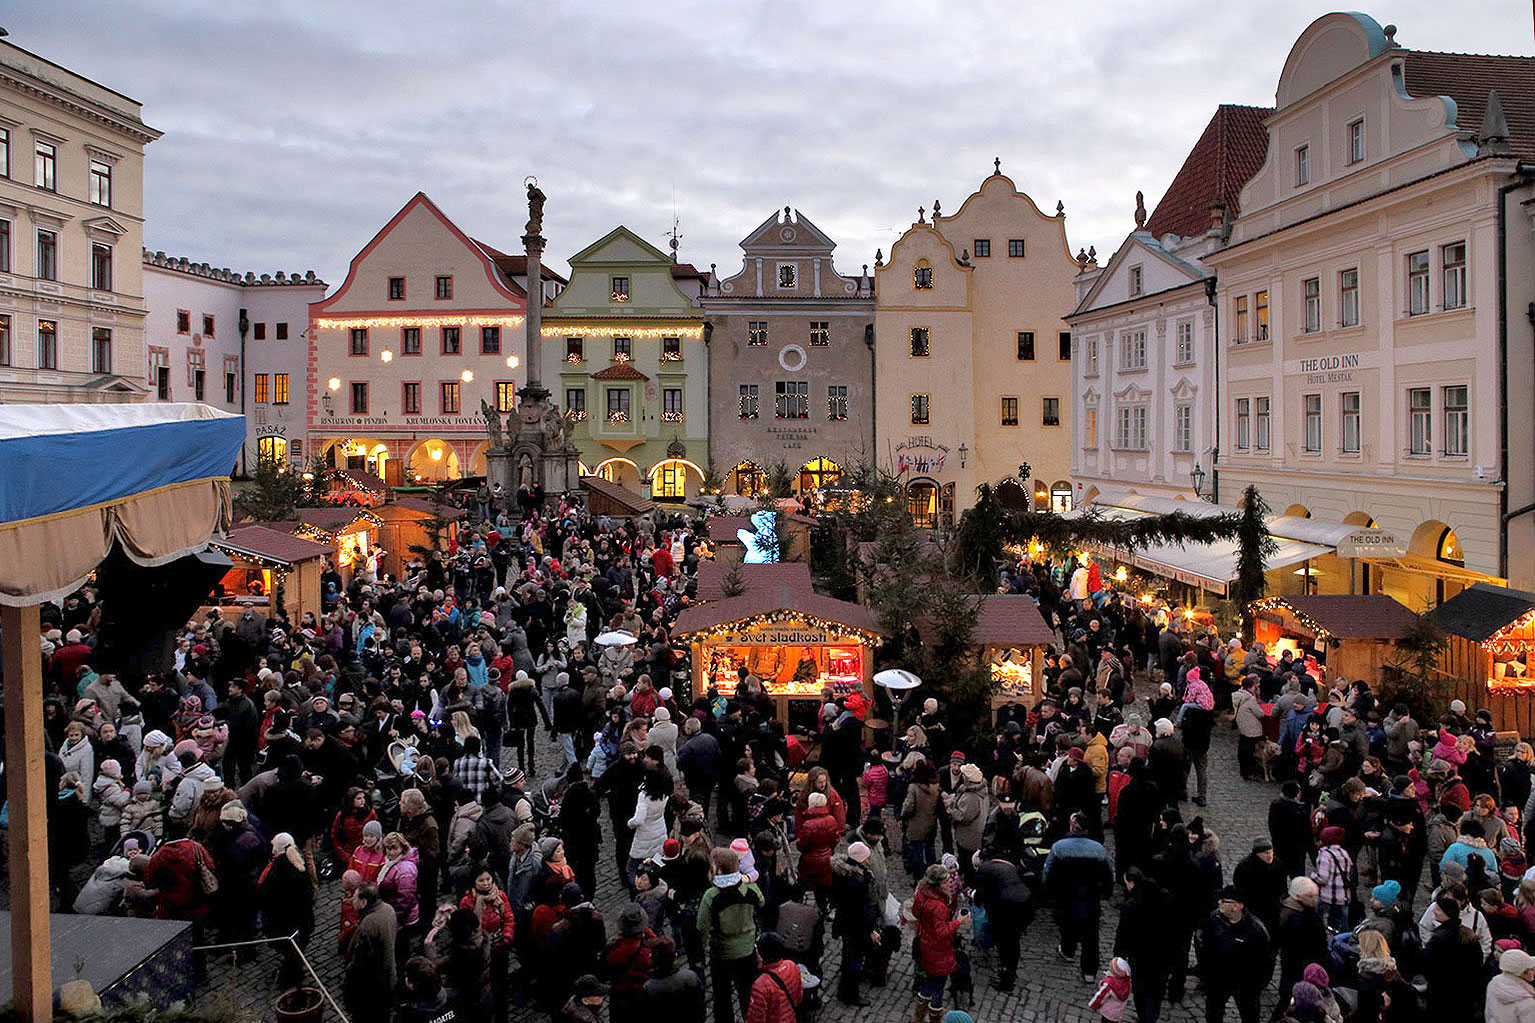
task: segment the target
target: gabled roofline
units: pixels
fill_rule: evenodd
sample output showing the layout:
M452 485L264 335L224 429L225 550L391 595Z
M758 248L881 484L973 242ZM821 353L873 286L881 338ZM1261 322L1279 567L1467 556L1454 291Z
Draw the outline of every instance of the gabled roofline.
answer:
M522 311L526 312L526 297L509 290L499 278L498 269L485 251L451 221L422 191L418 191L375 235L350 261L347 275L334 294L310 305L311 318L323 311L348 291L354 282L361 262L393 231L409 212L419 206L428 210L467 248L481 260L488 281L492 287Z
M627 237L654 255L659 262L672 266L672 257L665 253L625 226L621 224L566 260L573 267L578 263L588 262L590 254L617 237ZM603 262L634 262L627 260L602 261Z
M1186 273L1193 267L1168 253L1147 236L1143 238L1141 232L1132 232L1125 240L1100 272L1092 287L1068 316L1076 316L1097 311L1089 306L1103 290L1113 273L1124 260L1130 248L1136 246L1151 253L1179 271ZM1187 286L1183 284L1152 293L1135 296L1126 302L1114 303L1107 308L1142 300ZM1212 271L1187 283L1199 283L1211 275Z

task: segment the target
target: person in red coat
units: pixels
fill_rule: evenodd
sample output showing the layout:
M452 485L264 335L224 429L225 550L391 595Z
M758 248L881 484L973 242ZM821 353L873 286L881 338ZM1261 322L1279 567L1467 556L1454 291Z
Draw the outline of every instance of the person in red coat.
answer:
M332 846L340 863L349 863L356 848L362 844L364 826L370 821L379 820L371 805L368 794L363 788L353 786L347 790L346 802L334 819L331 828Z
M774 932L767 932L757 942L759 973L752 985L745 1023L797 1023L796 1009L804 998L800 972L796 963L786 958L784 944Z
M969 910L962 910L956 918L952 914L945 886L949 879L949 870L939 863L929 866L913 897L912 907L915 918L919 948L919 963L925 975L920 985L918 1003L913 1019L920 1020L925 1011L931 1023L939 1023L944 1014L942 998L947 979L958 970L955 949L955 934L969 923Z
M158 918L202 922L212 913L213 899L204 893L200 874L199 863L213 871L214 861L207 849L195 840L181 839L164 843L152 855L144 878L146 887L155 891L158 899L157 914Z
M816 766L809 770L805 787L801 791L795 807L795 829L797 833L803 828L811 794L818 793L825 797L827 807L837 822L839 831L846 829L847 815L846 803L831 783L830 775L824 767Z
M811 791L802 825L798 828L796 844L801 853L799 872L801 881L814 889L817 905L823 910L828 906L833 879L831 864L832 854L842 835L842 826L830 810L827 793Z

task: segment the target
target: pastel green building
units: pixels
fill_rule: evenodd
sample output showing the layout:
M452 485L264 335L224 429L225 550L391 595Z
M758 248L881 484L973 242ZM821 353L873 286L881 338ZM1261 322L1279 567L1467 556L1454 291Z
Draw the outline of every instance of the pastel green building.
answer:
M580 454L583 474L595 474L637 490L663 502L680 502L696 494L702 482L708 435L708 354L704 316L697 302L707 276L670 256L621 226L570 258L570 283L544 312L541 334L544 377L556 401L575 422L574 439Z

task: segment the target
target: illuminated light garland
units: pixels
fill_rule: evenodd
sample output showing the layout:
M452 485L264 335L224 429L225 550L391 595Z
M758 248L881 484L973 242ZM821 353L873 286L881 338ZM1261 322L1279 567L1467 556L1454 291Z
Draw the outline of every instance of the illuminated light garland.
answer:
M630 299L630 294L627 292L621 292L615 291L610 293L610 300L617 303L627 303Z
M679 423L684 421L684 413L680 411L662 411L659 421L671 423Z
M1505 638L1512 632L1530 627L1535 624L1535 610L1531 610L1506 625L1480 644L1485 649L1492 650L1497 646L1509 646Z
M615 351L612 356L612 362L616 364L629 363L632 357L630 352Z
M578 324L557 323L541 326L540 337L625 337L645 339L657 339L675 337L702 338L704 331L703 325L680 325L664 327L654 327L606 324Z
M1253 602L1248 609L1253 613L1282 609L1289 612L1301 626L1313 632L1318 639L1329 639L1332 635L1329 631L1312 617L1294 608L1281 596L1272 596Z
M620 424L629 422L629 415L621 411L616 411L608 413L607 420L608 424Z
M663 351L660 357L660 361L665 362L678 362L682 361L682 355L680 351ZM676 335L667 335L671 337Z
M578 410L568 410L566 414L573 422L582 422L588 420L588 412L583 408Z
M525 323L525 317L513 315L434 315L428 314L417 316L325 317L315 319L317 329L354 329L459 326L489 326L516 327Z
M567 354L564 361L568 364L577 365L581 364L585 361L583 354L571 352Z
M825 619L799 611L785 609L756 615L728 623L701 628L692 632L678 634L706 642L722 638L754 627L795 625L822 629L828 633L827 645L842 643L877 644L883 640L881 634Z

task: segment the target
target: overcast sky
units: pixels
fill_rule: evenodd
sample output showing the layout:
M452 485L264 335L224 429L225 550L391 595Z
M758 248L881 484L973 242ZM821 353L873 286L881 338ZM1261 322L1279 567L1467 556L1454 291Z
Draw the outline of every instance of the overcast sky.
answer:
M144 102L145 121L166 134L147 149L145 245L241 271L314 270L336 285L350 258L416 190L425 191L466 233L515 252L526 216L521 182L533 173L547 194L547 259L556 266L621 222L664 249L674 207L682 229L681 259L734 272L741 239L777 207L793 204L838 241L838 269L855 273L937 198L952 212L990 170L992 157L1046 211L1065 201L1069 245L1111 252L1131 227L1136 189L1154 206L1219 101L1271 105L1281 64L1299 32L1331 7L1315 3L1172 0L1085 3L988 0L803 0L621 3L604 0L412 0L18 0L0 8L11 42ZM1531 53L1531 9L1525 0L1404 0L1365 8L1411 49Z

